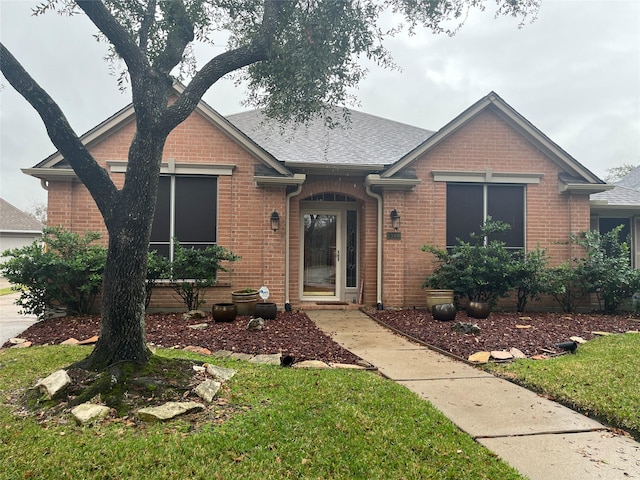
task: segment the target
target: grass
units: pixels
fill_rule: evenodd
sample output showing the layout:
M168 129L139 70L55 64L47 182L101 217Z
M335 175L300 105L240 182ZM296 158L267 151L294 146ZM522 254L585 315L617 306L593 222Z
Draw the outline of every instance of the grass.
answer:
M13 287L6 287L4 288L0 288L0 296L8 295L16 292L11 288Z
M316 370L286 369L229 360L216 360L216 364L237 369L238 373L222 391L221 398L208 415L158 424L137 424L126 419L116 419L90 427L78 427L66 417L41 423L32 416L19 416L14 412L15 390L33 385L37 379L86 355L86 348L50 346L18 350L0 350L0 458L4 458L0 478L132 478L174 479L257 478L261 479L300 478L347 479L416 478L446 479L521 478L519 474L460 431L428 403L406 389L371 372L348 370ZM206 358L184 352L160 350L158 355L202 361ZM216 409L222 405L228 414L217 420Z
M613 426L628 430L636 437L640 437L640 341L640 334L631 334L604 336L579 346L576 355L566 355L545 361L521 360L508 364L494 364L489 367L493 372L502 375L538 392L542 392L559 401L595 417Z

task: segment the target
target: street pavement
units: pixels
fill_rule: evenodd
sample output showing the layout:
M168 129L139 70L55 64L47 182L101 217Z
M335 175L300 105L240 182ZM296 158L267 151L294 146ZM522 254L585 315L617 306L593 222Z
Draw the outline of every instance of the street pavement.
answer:
M12 338L16 337L30 326L37 321L36 317L32 315L22 315L17 312L21 309L14 303L19 295L17 292L12 294L0 296L0 346ZM6 280L0 277L0 289L11 286Z
M430 402L462 430L532 480L640 479L640 444L629 437L618 435L592 419L505 380L414 343L384 328L360 311L307 310L307 315L336 342L377 367L381 374L406 387Z

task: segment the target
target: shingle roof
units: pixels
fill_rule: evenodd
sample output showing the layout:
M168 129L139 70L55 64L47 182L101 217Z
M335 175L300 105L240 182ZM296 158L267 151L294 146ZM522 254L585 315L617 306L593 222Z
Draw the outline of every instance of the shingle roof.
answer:
M282 129L281 124L268 120L260 109L228 116L225 118L277 159L288 164L305 164L370 165L383 166L392 164L430 137L434 132L350 109L348 121L334 128L327 128L323 118L314 119L306 126L285 125ZM342 108L333 108L332 113L334 119L342 119Z
M632 188L633 189L640 190L640 165L632 170L615 184L624 187Z
M590 195L590 200L594 201L606 201L609 206L631 206L636 207L640 206L640 190L618 185L617 184L613 189L606 191Z
M31 232L42 231L44 225L40 222L30 215L14 206L8 202L0 198L0 231Z

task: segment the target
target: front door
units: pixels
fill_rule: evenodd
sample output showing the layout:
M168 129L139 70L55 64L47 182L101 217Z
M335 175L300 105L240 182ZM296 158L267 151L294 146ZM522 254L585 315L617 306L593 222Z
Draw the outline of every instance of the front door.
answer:
M343 275L341 246L343 242L342 235L342 213L338 211L320 211L316 210L303 212L302 219L302 249L303 255L302 266L302 296L304 300L340 300L342 293L342 279Z

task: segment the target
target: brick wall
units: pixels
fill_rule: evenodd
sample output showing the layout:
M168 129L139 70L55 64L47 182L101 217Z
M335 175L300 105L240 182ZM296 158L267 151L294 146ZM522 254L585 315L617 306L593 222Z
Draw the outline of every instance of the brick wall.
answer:
M396 207L401 216L401 241L384 239L384 306L425 306L425 301L421 286L427 274L433 270L432 256L419 249L424 244L446 245L446 182L434 182L432 171L484 171L489 168L494 172L543 174L540 183L526 186L526 249L531 250L538 245L547 249L553 265L562 263L578 252L569 252L569 246L559 243L567 240L569 232L577 232L589 229L589 195L558 194L558 177L560 168L493 113L484 111L412 165L422 183L413 190L405 193L387 192L384 196L385 230L391 230L389 212Z

